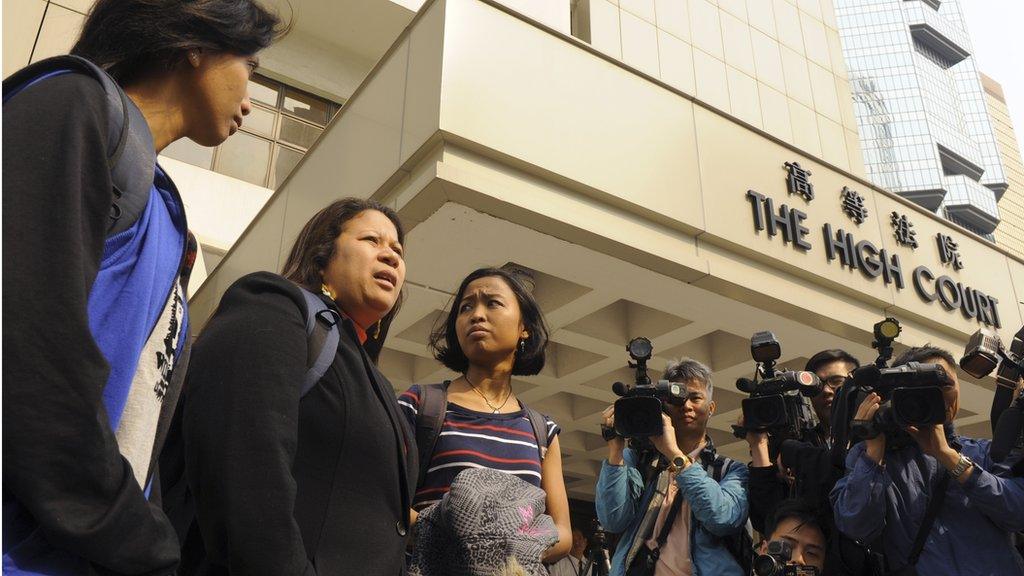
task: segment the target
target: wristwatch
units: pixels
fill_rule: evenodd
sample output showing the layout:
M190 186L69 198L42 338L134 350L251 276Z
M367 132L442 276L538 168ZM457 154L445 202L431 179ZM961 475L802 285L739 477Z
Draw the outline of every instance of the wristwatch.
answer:
M954 479L959 479L968 469L974 465L974 462L968 457L962 454L959 454L959 460L950 473Z
M692 460L686 455L679 455L681 456L676 456L671 459L668 469L672 475L685 468L691 464Z

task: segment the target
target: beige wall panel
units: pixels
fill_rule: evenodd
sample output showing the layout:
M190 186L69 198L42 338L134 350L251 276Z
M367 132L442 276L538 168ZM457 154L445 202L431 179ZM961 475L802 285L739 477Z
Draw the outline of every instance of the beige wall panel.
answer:
M843 128L838 124L818 113L817 118L822 150L822 159L836 166L845 170L849 169L848 153L847 152L845 134Z
M869 240L876 246L881 247L880 233L870 220L859 227L842 212L840 193L844 185L859 190L866 197L869 214L876 214L869 190L864 190L855 182L785 147L758 136L728 120L698 107L695 111L707 228L701 239L733 249L744 257L787 268L785 275L801 276L801 280L821 292L821 285L860 299L879 309L892 301L890 291L880 279L870 280L857 271L847 269L827 259L822 225L829 223L835 231L841 228L853 233L857 240ZM769 236L767 230L757 231L754 226L753 207L745 195L749 189L773 199L776 214L783 203L808 215L803 224L808 230L805 240L811 245L811 250L804 252L783 241L782 235ZM785 162L799 162L803 168L810 170L816 197L810 204L798 196L787 194Z
M688 42L691 40L690 29L690 21L688 8L688 4L686 0L655 0L655 6L657 26L662 30Z
M591 45L596 49L616 59L621 59L621 40L619 19L620 11L616 5L606 0L589 0L590 4Z
M82 14L75 12L54 4L49 4L32 56L32 63L50 57L67 53L76 41L85 18Z
M52 0L52 3L57 4L74 11L84 14L88 14L89 11L94 3L94 0Z
M439 128L440 120L442 63L444 34L444 2L435 2L421 18L409 36L409 57L407 79L404 100L400 163L404 164Z
M721 9L738 18L746 23L748 19L747 13L746 0L718 0L718 4Z
M833 0L821 0L822 16L823 20L827 27L834 29L838 29L838 24L836 18L835 9Z
M814 107L817 112L826 116L836 123L842 123L842 117L836 91L835 76L828 70L813 63L808 64L809 77L814 101Z
M780 49L778 42L760 31L751 29L751 38L757 79L768 84L780 92L786 93L785 76L783 70Z
M790 116L793 129L793 141L796 146L815 156L821 156L821 146L817 120L817 115L813 110L790 98L789 103Z
M731 109L728 88L728 82L725 62L711 56L700 50L694 50L694 66L696 82L696 91L697 97L708 104L729 113Z
M298 232L312 214L334 200L347 196L368 197L393 176L399 168L405 89L410 38L406 38L387 56L353 99L348 102L317 143L312 154L307 155L282 189L290 192L285 219L281 247L282 261Z
M812 62L827 69L831 69L832 61L826 36L825 27L823 23L804 12L800 12L800 23L803 33L803 37L805 45L807 58Z
M496 0L499 2L528 17L565 34L570 34L571 23L570 4L566 2L553 2L549 0Z
M260 53L260 72L287 84L338 102L348 99L373 67L375 62L306 34L294 30Z
M863 159L858 131L856 130L844 129L844 133L846 138L847 150L849 161L850 171L854 174L866 180L867 180L867 174Z
M796 6L785 0L773 0L773 4L777 31L777 39L783 44L796 52L802 56L806 53L803 41L803 34L801 30L799 12Z
M698 228L703 224L694 203L699 201L692 105L688 100L561 39L524 24L514 17L472 0L449 0L447 10L441 125L443 130L615 197L619 200ZM602 86L601 94L594 94L592 86Z
M970 235L927 216L889 197L878 194L876 200L878 207L876 223L880 227L884 246L889 252L898 254L901 260L906 287L895 294L896 314L909 314L923 324L952 334L969 335L982 326L976 319L969 320L958 310L946 310L939 301L927 302L919 297L913 286L912 273L917 266L926 266L935 277L948 276L954 281L998 299L998 311L1003 327L1013 327L1011 333L1021 326L1021 310L1015 303L1021 300L1014 292L1014 284L1004 255ZM894 211L906 215L913 226L918 244L916 249L896 244L889 215ZM964 269L957 271L950 265L942 263L936 237L939 232L950 235L958 243ZM933 281L926 284L930 293L934 293L935 286Z
M833 28L826 28L826 34L831 62L831 70L839 77L845 79L848 77L848 73L842 51L840 36L838 32Z
M660 78L670 85L690 95L695 95L696 89L693 61L693 50L689 44L666 32L659 29L658 34L659 63L661 70Z
M849 83L846 79L836 76L835 78L836 90L836 94L841 115L842 123L845 129L857 132L858 126L854 112L853 101Z
M748 18L751 26L759 30L770 37L777 38L774 9L772 0L747 0L747 8Z
M765 132L792 144L793 138L792 126L789 111L788 99L785 94L763 83L759 83L759 94Z
M819 0L798 0L797 3L800 10L812 16L819 21L822 20L822 8Z
M42 0L8 0L2 3L3 68L2 74L5 78L19 69L29 64L33 46L41 25L46 7L46 2Z
M622 60L627 64L645 73L655 77L659 75L659 66L657 32L654 24L623 10L620 14L620 21L622 41Z
M757 84L754 78L732 67L727 67L731 109L733 115L741 120L759 128L763 128L762 116Z
M747 23L727 13L722 12L721 21L725 55L725 60L727 64L736 68L751 76L756 76L754 57L751 46L750 29Z
M788 95L805 106L812 108L814 103L808 68L808 62L803 56L786 46L781 46L781 55Z
M647 22L654 24L656 20L655 15L655 4L654 0L619 0L619 7L623 10L642 19Z
M723 60L724 56L721 27L718 8L712 3L707 0L688 0L692 41L695 47L719 59Z

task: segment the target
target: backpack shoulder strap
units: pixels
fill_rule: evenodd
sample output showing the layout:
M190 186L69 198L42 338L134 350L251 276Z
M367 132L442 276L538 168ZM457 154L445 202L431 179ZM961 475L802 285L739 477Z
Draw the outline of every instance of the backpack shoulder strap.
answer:
M451 382L445 381L439 384L429 384L421 386L420 391L421 395L416 420L416 427L415 431L420 465L417 487L422 486L425 479L427 469L443 425L447 406L447 389Z
M300 398L306 395L324 375L332 363L336 354L340 339L340 332L338 326L339 317L336 312L328 307L319 296L300 286L306 305L307 360L306 364L307 369L300 388Z
M113 199L108 227L108 236L126 230L139 218L148 202L150 189L153 183L156 155L151 133L142 114L112 77L97 65L79 56L65 55L42 60L22 69L3 81L3 99L4 103L32 84L60 74L72 72L85 74L94 78L100 83L105 93L108 121L106 157L113 185Z
M523 408L532 426L537 444L541 463L545 460L548 447L547 420L541 413L521 402Z

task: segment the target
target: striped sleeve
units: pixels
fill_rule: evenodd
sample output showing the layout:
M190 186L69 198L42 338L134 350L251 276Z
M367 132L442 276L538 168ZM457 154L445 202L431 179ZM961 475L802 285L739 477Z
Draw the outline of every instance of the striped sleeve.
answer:
M560 426L555 423L548 415L544 415L545 420L547 429L547 441L549 446L552 443L557 435L560 434L561 430Z
M421 390L419 386L414 384L407 390L399 395L398 399L398 403L412 430L416 430L417 419L421 398Z

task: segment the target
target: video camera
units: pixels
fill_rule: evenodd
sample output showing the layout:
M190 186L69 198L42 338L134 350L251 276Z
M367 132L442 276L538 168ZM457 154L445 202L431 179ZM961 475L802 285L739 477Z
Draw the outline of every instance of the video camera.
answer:
M972 377L980 379L988 375L998 366L996 381L997 385L990 417L994 425L990 455L994 462L1001 463L1013 449L1022 446L1024 435L1024 394L1013 398L1024 369L1024 327L1016 334L1009 350L1005 349L997 334L993 331L983 328L971 336L959 366ZM1016 475L1024 475L1024 459L1013 468Z
M788 564L792 557L792 545L786 540L773 540L768 543L766 553L755 557L753 564L753 571L756 576L819 576L819 571L817 567L792 565Z
M769 432L777 443L787 439L800 439L808 432L816 428L818 420L808 399L821 393L821 382L814 373L802 371L775 371L776 362L781 356L781 345L773 333L765 331L755 333L751 339L751 354L757 365L754 379L739 378L735 387L750 396L741 402L744 420L743 426L733 426L735 437L745 438L748 431Z
M664 402L679 405L685 403L688 393L683 385L663 380L653 383L647 374L646 364L653 352L653 346L650 340L644 337L633 338L627 345L626 349L633 361L627 365L635 369L635 385L631 387L619 382L613 383L612 390L621 398L614 403L615 434L627 438L644 438L661 435L663 431L662 415Z
M895 368L888 368L887 364L893 353L892 343L902 330L897 320L889 317L876 324L873 328L875 338L871 345L880 352L874 364L858 368L851 376L851 390L856 392L852 407L855 411L871 391L880 395L882 403L870 421L852 421L850 432L854 439L870 439L882 434L893 435L904 434L903 429L908 426L925 426L945 423L946 407L942 390L954 382L940 364L911 362Z

